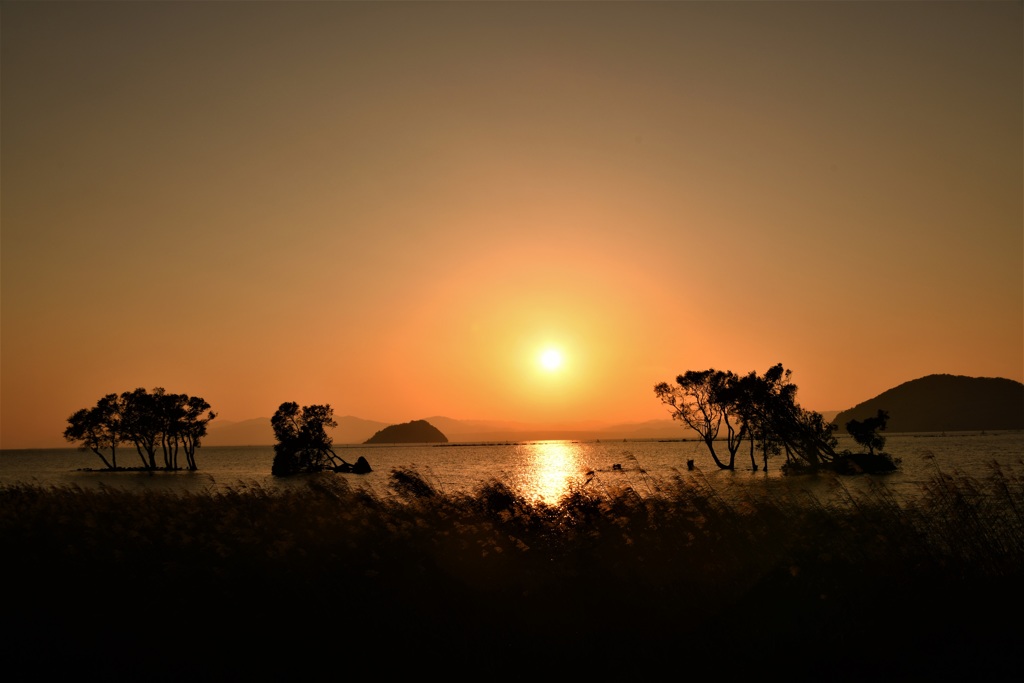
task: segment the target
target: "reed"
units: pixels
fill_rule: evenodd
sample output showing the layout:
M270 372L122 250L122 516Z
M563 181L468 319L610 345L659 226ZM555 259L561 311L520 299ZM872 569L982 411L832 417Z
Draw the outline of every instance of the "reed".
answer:
M813 677L839 662L856 678L883 666L896 677L911 670L992 674L1021 665L1017 648L1024 568L1024 478L994 466L985 479L939 472L915 502L900 501L881 483L864 496L847 493L838 477L830 501L772 491L726 499L696 473L660 481L644 478L637 486L594 478L574 486L557 505L531 501L505 481L484 482L471 494L445 494L414 470L395 470L387 493L363 489L336 475L310 475L305 486L271 491L252 484L201 494L16 485L0 488L0 537L11 593L6 641L22 652L38 652L33 628L60 635L68 661L48 656L51 665L94 658L117 643L120 661L145 662L155 648L204 652L229 673L258 654L259 672L276 665L293 672L316 651L385 638L408 653L459 652L459 662L489 661L515 652L522 667L537 661L531 646L542 640L579 653L607 644L644 654L633 668L701 651L703 666L726 661L735 671L785 667L791 676ZM160 666L171 677L183 674L181 661L166 658Z

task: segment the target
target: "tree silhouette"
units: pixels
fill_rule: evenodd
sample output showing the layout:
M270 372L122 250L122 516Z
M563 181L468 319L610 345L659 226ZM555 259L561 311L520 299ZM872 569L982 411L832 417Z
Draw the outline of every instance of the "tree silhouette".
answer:
M156 452L159 445L163 456L163 469L178 470L177 453L184 448L189 470L197 470L195 453L207 431L208 422L216 417L204 399L183 394L171 394L158 387L151 394L142 388L120 394L110 394L100 399L95 407L78 411L68 418L69 425L63 435L71 442L81 442L82 447L93 451L101 458L108 469L117 469L116 450L120 443L130 443L134 445L145 470L157 470ZM107 448L112 452L110 462L101 452Z
M117 394L109 394L99 399L94 407L80 409L68 418L69 425L64 432L64 438L70 442L81 442L81 448L90 450L100 457L106 468L113 470L117 468L116 455L117 445L122 442L122 404ZM102 452L109 447L111 456L109 462Z
M845 427L856 443L868 449L870 455L874 455L875 449L881 450L884 446L886 438L877 433L885 430L890 414L885 410L879 409L875 417L869 417L862 421L853 419L847 422Z
M654 390L659 399L671 408L672 418L682 422L699 435L707 447L716 465L722 469L734 469L734 462L731 457L727 465L721 460L715 450L714 443L718 436L726 408L722 402L719 390L722 383L721 373L712 369L701 371L689 371L677 377L675 385L662 382L655 386Z
M661 401L670 407L673 419L678 419L698 433L706 445L716 465L722 469L734 469L735 456L744 440L749 440L752 468L757 469L754 453L759 443L766 472L769 455L786 454L786 467L814 469L834 459L836 442L832 433L834 427L826 423L820 414L803 409L796 401L797 386L790 382L791 372L780 363L770 368L762 375L752 372L742 377L730 372L713 370L689 371L677 377L674 386L664 382L655 386L654 391ZM726 445L730 454L727 464L718 455L714 447L722 425L726 425Z
M122 392L124 432L127 437L135 446L145 468L157 470L155 451L161 435L162 424L159 415L158 400L156 396L163 394L164 390L160 388L155 389L153 394L149 394L144 388L137 388L132 392Z
M777 443L770 439L770 425L766 415L772 386L764 377L758 376L756 372L751 372L747 375L733 378L726 391L726 396L741 423L740 438L747 437L752 468L755 472L758 468L755 456L757 443L761 444L763 470L768 472L768 457L780 453Z
M699 434L718 468L730 470L735 469L735 457L745 438L749 436L752 423L750 405L749 378L741 379L732 372L709 369L701 371L689 371L677 377L674 386L664 382L655 386L655 392L659 399L672 409L672 417L679 420ZM725 443L728 453L728 461L724 463L714 448L722 427L725 426Z
M281 405L270 420L277 442L274 447L275 455L272 466L272 474L282 476L303 472L316 472L335 467L344 462L332 450L332 439L326 432L326 428L338 426L333 417L333 410L329 404L304 406L300 409L296 402L286 402Z
M200 446L201 439L206 436L208 422L215 418L216 414L210 410L210 405L203 398L182 396L183 400L181 404L182 413L179 420L179 437L186 455L187 464L190 470L198 469L195 456L196 449Z
M837 443L833 434L834 426L827 423L819 413L804 409L796 402L797 386L790 381L793 372L780 363L771 367L759 378L754 372L749 376L754 396L753 409L754 421L753 430L759 434L762 441L762 451L765 455L786 453L786 466L798 469L815 469L835 459L835 447Z

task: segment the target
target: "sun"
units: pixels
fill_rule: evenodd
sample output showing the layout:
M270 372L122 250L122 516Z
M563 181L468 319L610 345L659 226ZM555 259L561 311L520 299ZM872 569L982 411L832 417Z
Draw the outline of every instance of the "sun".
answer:
M554 371L560 368L563 363L563 356L559 350L552 348L548 348L541 353L540 358L540 363L543 368L548 371Z

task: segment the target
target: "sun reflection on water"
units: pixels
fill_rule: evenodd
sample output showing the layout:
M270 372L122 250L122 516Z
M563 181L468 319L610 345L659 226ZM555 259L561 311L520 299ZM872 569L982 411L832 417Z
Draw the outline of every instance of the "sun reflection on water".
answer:
M565 441L540 441L521 445L525 467L522 482L524 495L551 504L557 503L569 490L572 483L579 481L583 472L587 469L581 444Z

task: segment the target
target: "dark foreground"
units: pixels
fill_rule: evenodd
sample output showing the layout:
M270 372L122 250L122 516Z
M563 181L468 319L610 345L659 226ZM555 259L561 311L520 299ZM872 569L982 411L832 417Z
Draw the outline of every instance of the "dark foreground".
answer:
M697 479L664 482L643 496L591 481L557 506L531 505L500 483L486 484L473 496L441 496L410 470L392 473L393 496L373 495L330 475L312 477L306 489L272 493L254 487L201 495L13 487L0 489L0 542L4 557L3 670L20 680L65 673L125 680L340 678L358 675L468 675L506 680L519 675L668 675L679 678L753 676L794 680L1017 680L1024 669L1024 479L994 470L991 479L937 476L921 502L902 507L881 488L868 500L826 506L803 499L772 498L727 503Z

